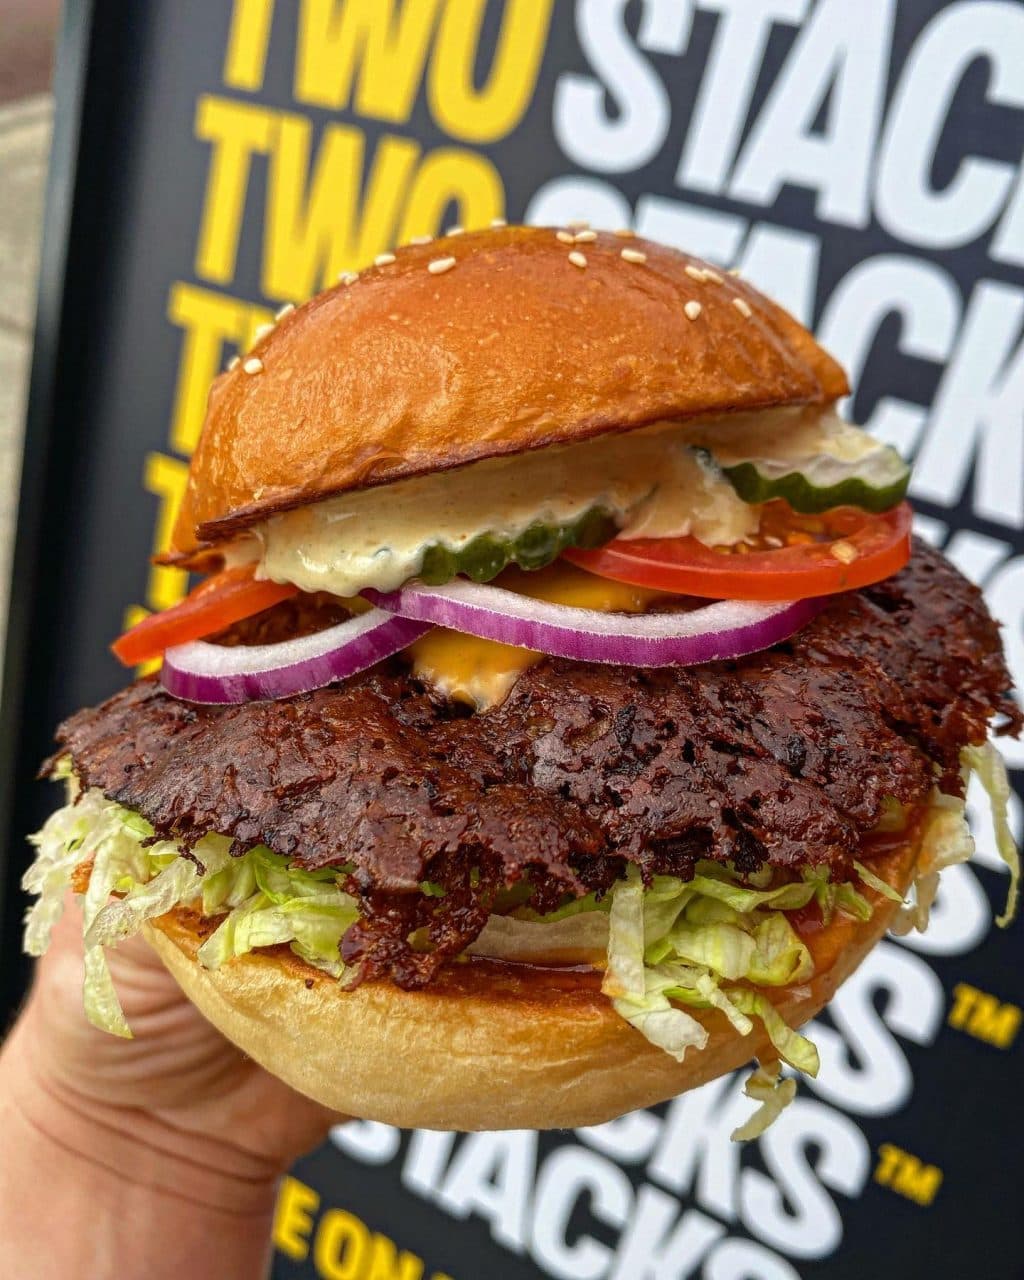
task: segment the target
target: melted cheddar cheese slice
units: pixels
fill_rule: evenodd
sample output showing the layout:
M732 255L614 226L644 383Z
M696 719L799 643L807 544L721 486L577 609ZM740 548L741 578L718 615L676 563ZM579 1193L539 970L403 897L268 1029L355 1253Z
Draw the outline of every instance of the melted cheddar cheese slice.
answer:
M480 712L503 703L521 673L543 659L544 654L439 628L424 635L405 652L413 661L413 673L444 696L473 705ZM642 613L655 600L666 593L602 579L569 565L559 563L533 573L507 569L493 584L542 601L603 612Z

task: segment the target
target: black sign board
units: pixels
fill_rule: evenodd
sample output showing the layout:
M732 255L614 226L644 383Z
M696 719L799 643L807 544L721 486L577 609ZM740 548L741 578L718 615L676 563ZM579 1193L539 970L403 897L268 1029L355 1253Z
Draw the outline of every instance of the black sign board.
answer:
M177 599L185 578L146 559L166 538L213 374L269 316L410 237L493 219L624 225L740 269L809 323L846 364L858 389L849 412L914 457L919 529L984 586L1020 686L1024 680L1024 7L1016 0L127 0L69 0L57 78L58 114L4 690L0 878L2 1004L13 1005L27 975L18 957L24 839L55 799L31 778L59 718L124 682L105 646L126 619ZM473 1280L480 1276L582 1280L754 1280L1022 1276L1019 1188L1024 1180L1020 1079L1021 932L992 926L1005 891L987 818L971 796L979 847L973 864L949 871L927 936L882 942L816 1027L824 1068L773 1131L748 1149L729 1144L742 1080L731 1077L668 1105L581 1133L408 1134L360 1121L342 1128L283 1185L275 1229L276 1275L352 1280ZM1024 745L1006 748L1020 786Z

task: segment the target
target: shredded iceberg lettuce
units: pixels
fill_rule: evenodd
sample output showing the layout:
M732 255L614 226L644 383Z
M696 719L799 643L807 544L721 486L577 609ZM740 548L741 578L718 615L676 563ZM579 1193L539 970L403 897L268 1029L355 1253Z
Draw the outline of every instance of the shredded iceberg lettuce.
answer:
M904 900L903 896L884 880L873 872L865 864L853 859L852 864L860 880L870 888L889 900L903 905Z
M948 866L968 861L974 853L975 844L967 823L964 801L935 790L931 798L920 830L920 849L917 861L914 881L903 906L898 909L890 925L890 932L897 936L904 936L914 930L924 932L928 926L931 908L938 890L939 873Z
M732 1141L744 1142L753 1140L761 1136L795 1098L797 1085L793 1077L781 1077L781 1063L777 1061L771 1064L759 1066L748 1079L744 1088L745 1095L761 1104L745 1123L731 1133Z
M827 868L804 868L802 874L805 882L812 887L812 895L816 901L825 924L830 924L837 908L861 921L866 921L871 918L872 910L870 903L848 882L831 881Z
M106 903L114 886L123 877L118 836L111 836L97 848L88 887L82 899L83 928L86 938L84 950L84 1007L86 1015L92 1024L124 1038L131 1038L131 1032L120 1005L103 948L88 941L89 932Z
M648 905L639 869L630 866L625 880L619 882L610 894L608 965L602 988L611 999L615 1010L653 1043L681 1062L689 1048L703 1049L709 1034L696 1019L671 1003L669 992L693 987L700 971L680 965L646 965L645 960L645 915L648 908L666 920L670 917L660 909L665 906L666 888L664 882L651 891L657 895Z
M700 1008L718 1007L742 1036L753 1031L752 1017L759 1018L779 1055L802 1071L817 1074L818 1053L808 1040L786 1025L766 995L747 986L726 986L722 983L745 982L762 986L784 986L808 978L814 969L810 953L776 903L785 902L790 908L805 905L816 891L813 884L799 882L774 890L752 890L727 881L728 869L701 863L698 874L686 882L658 876L646 892L638 869L632 866L610 892L608 966L602 987L619 1013L649 1039L682 1062L689 1048L703 1049L709 1036L700 1022L672 1001Z
M810 953L785 916L777 913L772 913L754 925L752 936L755 944L754 955L745 975L746 979L756 985L781 986L803 982L813 975L814 967Z
M199 959L207 968L216 969L227 960L244 954L258 947L288 943L294 952L309 963L340 979L345 973L339 948L341 937L358 916L355 901L337 886L338 868L306 871L288 866L287 860L260 846L218 872L220 879L203 888L203 914L229 913L199 951Z
M195 861L179 854L175 846L161 842L141 851L149 864L125 873L111 860L103 865L112 869L113 877L98 901L99 909L93 917L85 921L85 942L87 948L109 946L138 933L147 921L163 914L178 905L188 905L202 894L200 870ZM196 846L193 856L201 862L206 874L217 873L228 862L230 841L219 836L208 836ZM87 899L91 893L100 868L98 864L93 867ZM112 890L124 895L108 902ZM163 866L159 866L164 854L172 859Z
M205 967L216 970L226 961L261 947L287 943L300 958L340 979L346 971L340 956L340 939L358 915L355 901L338 887L333 874L328 880L322 873L308 873L286 867L283 860L264 849L255 849L238 861L251 863L238 869L238 877L246 881L251 873L257 885L255 893L240 899L238 892L229 892L225 902L235 903L213 934L199 947L198 958Z
M140 877L148 878L148 856L140 844L146 833L139 834L137 821L131 826L125 820L125 810L107 801L97 792L88 792L51 815L40 832L30 838L37 850L36 858L23 877L22 888L39 896L27 913L25 923L25 946L30 955L42 955L49 945L52 931L63 913L64 899L77 866L92 863L88 889L82 898L83 928L87 936L105 907L113 890ZM123 1016L101 945L87 937L84 955L84 1008L89 1019L95 1025L125 1038L132 1035ZM73 778L67 780L73 798L76 788Z
M975 842L968 825L964 800L939 792L936 788L930 799L921 834L921 849L909 901L901 907L890 927L892 933L900 937L915 929L922 932L927 928L930 911L938 889L940 872L948 866L969 861L975 850ZM991 743L963 748L960 756L965 794L972 774L977 775L989 798L998 853L1008 868L1010 879L1005 910L995 919L998 927L1006 927L1016 918L1020 880L1020 856L1008 822L1009 782L1002 757Z
M764 992L740 987L730 992L730 996L737 1008L746 1013L758 1017L762 1022L771 1042L781 1058L806 1075L816 1078L820 1065L818 1050L810 1040L788 1026Z
M1008 810L1010 787L1005 765L1000 752L989 742L977 747L969 746L961 752L961 761L968 778L971 772L977 775L989 798L998 853L1008 868L1010 876L1006 905L1002 914L996 918L996 924L1003 929L1015 919L1017 912L1021 869L1019 852L1009 825Z
M84 1008L92 1024L125 1038L131 1035L111 978L103 949L138 933L146 922L178 906L200 905L204 915L226 913L220 925L200 949L200 960L211 969L256 947L285 942L305 961L340 978L344 972L338 948L341 936L357 916L356 902L337 887L337 869L309 872L289 867L287 860L260 846L237 858L230 857L230 839L216 835L204 836L185 857L174 842L152 841L153 831L143 818L89 790L78 796L74 778L67 774L70 802L53 814L32 840L37 856L21 881L25 891L38 895L25 917L25 947L35 957L46 951L77 867L90 867L88 887L82 897L84 947Z

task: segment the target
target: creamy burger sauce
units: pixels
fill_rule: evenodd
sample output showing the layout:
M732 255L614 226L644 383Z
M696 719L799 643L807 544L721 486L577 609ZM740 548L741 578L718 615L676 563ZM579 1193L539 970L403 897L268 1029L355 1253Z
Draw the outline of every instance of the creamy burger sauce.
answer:
M757 529L758 511L738 498L730 483L685 445L678 423L671 433L665 429L618 434L575 445L496 459L341 496L273 517L254 531L262 544L260 577L348 597L369 586L383 591L396 589L419 572L425 547L438 542L457 552L483 532L512 539L537 522L567 525L596 506L618 518L625 537L660 537L692 534L708 544L734 544Z
M830 458L840 462L854 462L886 448L881 440L841 418L832 404L790 407L709 418L700 418L674 428L686 443L708 449L723 467L752 459L773 460L788 467L811 458Z
M438 542L457 552L482 533L512 539L537 522L564 525L597 506L619 519L623 539L693 535L708 545L735 545L758 528L758 509L742 501L719 471L693 451L693 446L709 449L723 466L749 459L769 459L785 471L796 460L812 457L841 464L882 449L880 442L840 419L832 406L808 406L661 423L568 446L548 448L346 494L271 518L255 528L243 554L260 562L259 576L348 597L367 587L391 591L417 575L425 548Z

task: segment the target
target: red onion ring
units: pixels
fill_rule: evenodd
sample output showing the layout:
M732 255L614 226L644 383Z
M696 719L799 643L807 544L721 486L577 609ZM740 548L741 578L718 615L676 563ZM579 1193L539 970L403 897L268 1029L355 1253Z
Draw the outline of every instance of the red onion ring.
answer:
M373 608L338 625L304 637L267 645L226 647L197 641L167 649L159 678L166 691L180 699L203 704L235 704L264 699L279 699L314 690L354 674L403 649L429 629L430 625Z
M580 661L652 667L689 665L737 657L763 650L789 637L823 608L822 600L808 599L785 603L770 602L718 601L685 613L632 614L608 613L540 601L490 585L457 580L440 587L413 585L392 593L363 592L376 605L403 617L551 655Z

